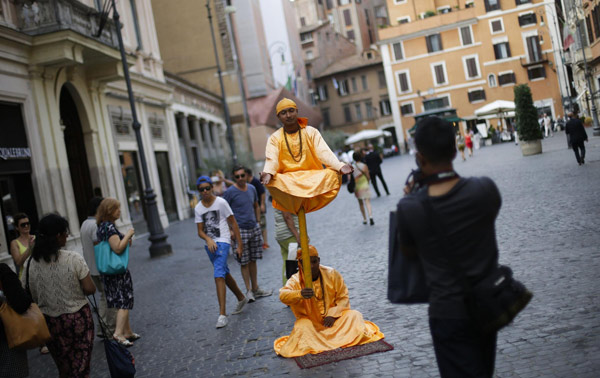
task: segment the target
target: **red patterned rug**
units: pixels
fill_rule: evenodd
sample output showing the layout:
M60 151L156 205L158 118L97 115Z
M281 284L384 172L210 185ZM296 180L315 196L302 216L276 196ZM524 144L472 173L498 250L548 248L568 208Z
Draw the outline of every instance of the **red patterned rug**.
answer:
M344 348L339 348L334 350L322 352L318 354L309 354L294 358L299 367L303 369L311 368L323 365L348 359L351 359L375 353L390 351L394 349L393 346L382 340L378 340L378 341L366 344Z

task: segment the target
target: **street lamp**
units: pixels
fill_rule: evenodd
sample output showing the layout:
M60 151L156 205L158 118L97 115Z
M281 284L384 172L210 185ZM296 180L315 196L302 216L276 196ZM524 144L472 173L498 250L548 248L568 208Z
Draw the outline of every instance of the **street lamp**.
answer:
M222 77L222 73L214 34L211 11L210 6L210 0L206 0L206 8L207 8L209 24L214 51L220 87L221 90L222 104L224 112L226 125L226 134L228 143L231 150L233 163L234 166L237 165L237 154L235 148L235 144L231 122L229 110L226 98L225 90ZM232 11L228 9L229 13Z
M109 0L112 2L113 18L115 25L118 40L122 63L124 76L127 88L129 101L132 115L132 126L135 133L145 187L144 192L144 197L147 213L147 222L150 234L149 238L151 245L149 249L151 257L156 257L172 253L172 247L166 240L168 236L164 231L159 217L155 193L152 188L147 165L141 133L141 125L138 120L135 105L135 101L126 56L121 30L120 17L116 7L115 0Z

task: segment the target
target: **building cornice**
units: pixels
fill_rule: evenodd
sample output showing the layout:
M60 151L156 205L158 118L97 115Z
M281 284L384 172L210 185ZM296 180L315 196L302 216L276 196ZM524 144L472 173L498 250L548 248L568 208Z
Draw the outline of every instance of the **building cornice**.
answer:
M436 27L417 31L412 33L401 35L396 37L383 40L377 42L377 45L381 45L399 42L403 41L427 36L433 34L440 33L445 31L452 30L462 27L470 25L477 24L479 18L471 18L463 20L451 24L443 25Z

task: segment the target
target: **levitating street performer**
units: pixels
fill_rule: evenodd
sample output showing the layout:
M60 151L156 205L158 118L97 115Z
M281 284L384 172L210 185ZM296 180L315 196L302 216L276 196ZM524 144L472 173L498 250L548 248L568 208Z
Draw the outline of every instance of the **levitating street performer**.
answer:
M323 139L318 130L308 125L308 120L298 116L298 108L294 101L284 98L276 105L276 113L283 126L271 135L266 146L266 159L264 168L261 174L261 181L268 189L273 198L273 206L281 211L285 211L298 215L300 228L301 245L304 250L308 250L308 238L306 234L305 213L315 211L325 206L336 197L341 185L341 174L350 174L353 170L351 166L339 161ZM307 270L309 266L308 256L302 260ZM306 283L310 287L312 280Z
M266 146L266 161L261 177L263 184L268 186L270 192L274 199L274 206L281 210L297 214L302 205L306 213L320 209L334 199L338 192L341 184L339 173L347 174L352 171L351 166L340 161L330 149L317 129L307 125L308 119L298 116L298 110L294 101L285 98L276 105L277 116L284 126L271 135ZM323 165L329 168L324 170Z
M296 318L293 330L289 336L284 336L274 341L274 348L276 353L284 357L296 357L311 353L316 354L324 351L370 343L385 338L374 323L364 320L360 312L350 309L348 290L340 273L332 268L321 265L317 250L313 245L309 246L310 265L313 282L313 288L305 288L303 271L302 267L289 279L284 287L280 289L280 299L284 304L289 305ZM298 249L297 259L301 260L301 251Z

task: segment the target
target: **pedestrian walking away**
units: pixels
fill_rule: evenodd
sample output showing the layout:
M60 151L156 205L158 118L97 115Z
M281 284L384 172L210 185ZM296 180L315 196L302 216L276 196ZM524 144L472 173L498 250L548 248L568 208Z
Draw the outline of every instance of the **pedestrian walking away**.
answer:
M551 136L552 138L553 134L552 125L552 121L549 116L545 113L543 114L542 123L544 128L545 136L546 137Z
M128 267L124 273L116 274L101 274L105 292L108 308L117 309L115 330L112 337L121 345L127 347L133 346L133 341L137 340L142 337L138 334L133 332L130 323L129 311L133 309L134 303L134 295L132 278ZM97 241L103 241L107 240L113 253L120 254L124 253L128 245L132 245L132 239L135 232L133 228L128 230L124 236L116 227L114 222L121 217L120 202L113 198L105 198L100 204L97 211L96 220L98 226L97 233Z
M367 153L364 157L364 162L367 166L369 171L373 186L378 197L382 196L381 195L377 185L377 178L379 178L382 184L387 195L390 194L386 183L383 177L381 169L382 160L382 156L379 152L375 151L373 144L369 144Z
M371 204L370 200L371 196L369 185L370 177L370 172L366 164L361 162L361 152L355 152L354 157L355 163L353 164L354 170L353 174L356 182L354 194L357 199L363 220L363 224L367 224L367 214L368 216L371 227L374 223Z
M465 145L468 150L469 157L472 157L473 155L473 138L474 134L472 130L471 130L467 133L466 133L464 137L465 141Z
M456 155L455 137L451 123L436 117L428 117L418 123L415 137L417 149L416 159L421 179L406 186L405 192L409 193L397 205L398 237L401 252L407 257L418 258L422 263L430 291L429 300L429 323L437 362L441 377L492 377L494 373L497 332L481 333L465 306L466 289L462 284L464 279L470 282L478 282L492 273L498 267L498 253L495 232L495 221L501 205L501 198L497 187L491 179L484 177L461 178L455 173L452 162ZM433 224L433 219L446 227L445 238L439 235ZM422 188L416 193L410 193L415 185ZM461 262L457 267L447 259Z
M80 230L83 256L90 271L90 274L95 286L100 294L99 315L108 328L109 334L113 335L116 325L116 316L117 310L113 308L107 308L106 297L102 279L96 265L94 246L97 242L97 228L96 217L97 209L104 198L98 197L94 197L89 201L88 208L88 217L81 225ZM99 337L104 337L104 333L100 331L95 334Z
M32 298L44 315L52 339L46 344L59 371L59 377L89 377L94 335L94 325L91 309L85 296L95 294L96 289L92 280L89 269L83 257L77 252L64 250L69 233L68 220L57 214L48 214L39 221L39 235L32 252L32 256L27 260L25 271L20 281L26 287L28 281Z
M465 145L465 139L461 134L457 134L456 138L457 148L461 155L462 160L465 161L466 161L465 154L464 155Z
M588 142L588 137L583 124L582 121L575 116L571 111L568 115L569 116L569 120L566 125L566 134L574 152L576 159L579 165L585 164L585 156L586 152L584 142Z
M262 233L259 222L260 218L260 209L257 192L254 186L247 184L245 167L241 166L235 166L232 171L235 180L235 184L227 189L223 196L230 206L239 228L241 236L241 242L243 247L241 255L235 254L236 260L241 264L241 272L246 289L246 296L250 302L254 302L256 298L272 295L272 290L264 290L259 287L257 276L257 260L262 259L263 243ZM233 248L238 249L237 243L234 239Z
M211 178L201 175L197 180L197 188L202 199L195 208L195 218L198 236L205 241L205 250L213 266L215 282L219 307L219 315L215 328L225 327L228 323L226 308L226 286L232 291L238 300L238 304L233 314L240 314L248 302L248 298L240 290L235 280L230 273L227 263L231 238L230 228L233 232L237 244L236 252L238 257L242 256L243 246L239 228L229 204L222 198L215 196Z

